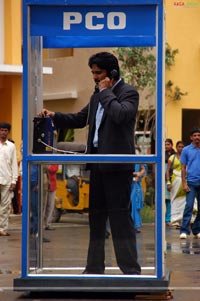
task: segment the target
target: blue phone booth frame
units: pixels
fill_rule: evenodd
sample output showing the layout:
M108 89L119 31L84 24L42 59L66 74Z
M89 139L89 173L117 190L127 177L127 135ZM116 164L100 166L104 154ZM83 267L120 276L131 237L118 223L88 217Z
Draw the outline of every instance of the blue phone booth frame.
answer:
M23 195L22 244L22 270L21 277L14 279L14 290L21 290L35 291L64 290L70 292L136 292L167 291L170 273L166 270L164 259L165 247L165 240L163 222L163 205L164 175L164 163L163 159L164 115L164 84L163 68L164 60L164 9L162 0L57 0L23 0L23 7ZM156 269L156 277L133 277L126 275L115 277L111 275L103 276L68 275L63 277L50 275L46 276L28 274L27 264L28 256L27 252L28 236L28 206L26 201L28 197L29 163L59 162L100 162L143 162L156 165L156 198L155 229L156 251L155 261ZM42 105L42 94L41 55L33 57L34 49L41 54L41 48L73 48L114 47L140 47L156 47L157 68L156 91L156 150L155 154L139 156L121 155L116 156L108 155L76 155L60 156L56 154L33 154L31 149L29 133L33 131L30 118L30 98L34 96L34 102L38 101L37 97L41 97ZM30 83L33 78L31 73L33 68L37 74L37 83L34 88L36 92L31 91ZM95 12L94 22L86 18L90 12ZM118 17L118 22L108 19L114 15ZM73 16L65 15L67 12L71 12Z

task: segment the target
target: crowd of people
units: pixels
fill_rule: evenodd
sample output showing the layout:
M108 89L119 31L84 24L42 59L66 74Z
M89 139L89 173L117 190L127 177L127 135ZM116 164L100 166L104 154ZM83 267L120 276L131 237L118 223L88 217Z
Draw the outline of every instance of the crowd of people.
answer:
M166 161L166 192L165 196L166 206L166 219L165 221L167 226L174 226L178 229L180 229L180 239L185 239L190 235L191 231L196 238L200 238L200 164L200 128L196 127L191 129L190 136L191 143L185 147L184 141L177 141L176 146L176 151L174 151L172 139L166 139L165 144L166 151L165 155Z

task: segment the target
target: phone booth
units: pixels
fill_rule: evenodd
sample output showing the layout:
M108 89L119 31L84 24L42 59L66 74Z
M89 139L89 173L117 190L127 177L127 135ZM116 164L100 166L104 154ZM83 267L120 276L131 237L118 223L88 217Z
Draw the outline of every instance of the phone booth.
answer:
M168 290L169 274L166 267L164 254L166 249L163 202L164 198L164 163L163 159L164 131L164 52L165 48L164 31L164 9L162 0L67 0L23 0L23 184L22 255L22 268L21 277L14 279L14 290L42 291L91 292L126 292L135 293L164 292ZM65 155L52 151L53 139L53 132L51 122L35 118L37 114L43 107L43 48L93 48L95 47L152 47L156 57L155 126L155 153L139 155L114 155L110 154L104 155L70 154ZM88 235L83 231L88 228L87 224L79 228L78 224L73 226L74 236L68 232L70 227L60 226L59 231L65 231L65 239L61 239L56 228L57 233L49 245L43 242L43 205L40 201L37 208L38 224L37 233L32 232L30 224L33 217L31 205L32 190L31 177L32 169L36 168L39 175L38 184L39 199L42 200L45 188L44 170L48 164L59 164L59 166L65 166L69 164L83 164L97 162L104 164L120 162L131 163L139 162L147 164L151 167L151 173L155 175L155 218L150 242L151 247L144 249L142 239L137 242L139 250L139 259L142 269L141 275L123 275L118 272L116 262L108 262L105 275L90 275L82 274L86 259ZM114 252L108 247L107 252ZM68 250L72 253L67 255ZM78 236L76 241L76 231ZM35 234L34 239L31 234Z

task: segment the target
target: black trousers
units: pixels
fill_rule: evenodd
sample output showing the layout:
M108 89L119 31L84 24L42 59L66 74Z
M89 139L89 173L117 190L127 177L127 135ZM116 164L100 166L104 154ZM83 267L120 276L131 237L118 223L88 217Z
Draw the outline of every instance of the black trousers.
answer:
M130 212L130 197L132 178L132 171L110 172L105 172L100 169L98 164L94 164L91 169L90 182L90 191L89 214L90 236L86 269L88 273L104 273L105 265L105 241L106 221L109 216L110 225L115 253L118 266L124 274L140 274L141 269L137 261L136 239L133 221Z

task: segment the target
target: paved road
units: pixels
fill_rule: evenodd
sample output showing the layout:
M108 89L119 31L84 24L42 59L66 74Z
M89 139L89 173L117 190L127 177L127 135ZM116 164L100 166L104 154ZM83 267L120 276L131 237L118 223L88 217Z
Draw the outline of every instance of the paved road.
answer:
M98 294L88 296L84 295L78 296L64 293L52 292L49 294L29 294L29 292L19 292L13 291L13 279L21 276L21 217L13 215L10 220L10 237L0 237L0 301L4 301L51 300L89 300L113 300L117 297L118 300L125 300L129 297L133 300L133 295L115 295L106 293L105 296ZM186 240L179 240L179 231L168 227L166 231L167 249L165 258L166 262L165 266L170 272L169 290L173 296L173 301L200 301L200 262L199 258L200 250L200 240L191 237ZM84 262L86 257L87 249L88 229L87 216L77 215L64 215L59 224L55 224L55 231L45 231L45 236L52 241L44 244L43 259L43 265L47 267L47 272L52 273L50 266L60 268L69 266L75 268L79 267L80 273L84 267ZM143 274L151 273L154 266L155 253L154 248L154 225L148 224L143 226L142 233L137 234L139 261L144 268L149 267L151 271L143 269ZM112 246L112 241L110 237L106 242L106 251L107 265L111 265L117 267ZM165 300L166 296L145 295L136 295L135 300ZM34 265L35 255L30 250L30 261ZM115 269L113 273L117 273Z

